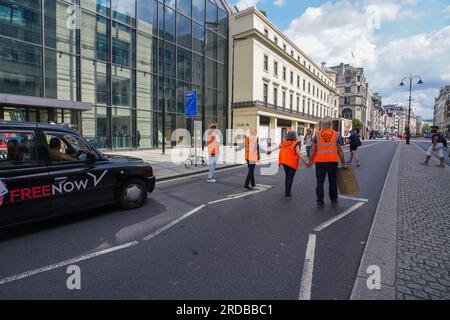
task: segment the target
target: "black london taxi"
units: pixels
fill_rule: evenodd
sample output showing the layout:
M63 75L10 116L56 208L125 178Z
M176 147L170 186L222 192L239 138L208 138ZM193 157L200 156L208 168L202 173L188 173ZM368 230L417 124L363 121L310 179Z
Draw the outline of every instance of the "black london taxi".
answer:
M153 192L155 185L155 179L151 165L139 159L127 157L105 155L94 148L76 131L66 126L47 124L12 122L0 120L0 228L23 223L77 212L114 203L125 209L133 209L142 206L147 198L147 194Z

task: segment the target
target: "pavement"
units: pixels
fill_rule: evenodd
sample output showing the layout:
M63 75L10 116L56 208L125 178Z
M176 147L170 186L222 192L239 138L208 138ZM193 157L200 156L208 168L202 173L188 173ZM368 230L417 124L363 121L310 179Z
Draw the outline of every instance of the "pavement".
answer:
M363 192L356 197L341 197L338 207L332 207L327 199L325 209L317 209L315 205L315 170L302 167L295 177L292 200L284 199L284 171L269 176L260 174L278 168L275 162L267 162L257 168L257 189L245 192L243 185L246 173L246 167L225 168L217 173L217 184L205 184L205 173L159 182L144 207L127 212L111 206L11 229L0 234L0 255L8 258L3 260L0 269L0 299L265 299L286 300L331 299L345 300L350 299L385 181L399 142L387 141L364 141L359 153L363 166L354 169ZM68 268L74 265L80 268L81 290L69 290L67 284L70 274Z
M412 141L411 145L400 144L394 156L375 216L366 248L363 255L351 298L358 300L364 299L389 300L397 299L406 300L428 299L445 300L450 299L450 204L449 200L450 188L450 167L442 168L435 166L439 161L434 157L429 166L419 165L425 159L426 141ZM375 265L381 269L381 288L377 290L369 290L367 284L369 276L367 272L368 268Z
M194 148L180 147L179 148L167 149L163 155L162 149L134 150L105 151L106 154L125 156L139 158L147 162L151 163L157 180L161 181L208 172L208 165L202 165L202 161L201 157L204 157L208 162L208 155L206 149L202 151L200 147L197 150L198 159L197 166L193 165L189 168L186 168L185 161L190 158L190 153L194 154ZM219 171L223 169L243 165L245 164L243 150L236 152L235 148L223 145L220 149L220 154L217 169ZM278 158L278 153L274 152L270 157L265 154L260 155L263 162Z

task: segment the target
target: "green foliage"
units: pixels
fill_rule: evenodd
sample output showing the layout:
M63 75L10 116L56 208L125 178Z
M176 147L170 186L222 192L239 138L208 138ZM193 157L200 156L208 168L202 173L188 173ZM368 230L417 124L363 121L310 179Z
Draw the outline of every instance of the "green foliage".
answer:
M352 125L353 129L355 129L359 131L363 128L363 123L358 119L354 119L356 118L352 119Z

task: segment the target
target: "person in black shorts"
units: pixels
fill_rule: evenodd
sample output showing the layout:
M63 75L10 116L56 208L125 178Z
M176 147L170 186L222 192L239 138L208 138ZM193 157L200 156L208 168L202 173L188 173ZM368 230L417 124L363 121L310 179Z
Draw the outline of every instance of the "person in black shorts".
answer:
M350 159L347 164L351 164L354 158L356 160L357 166L358 167L360 167L360 163L359 159L357 155L357 150L360 145L361 147L361 141L356 131L354 130L353 129L350 133L350 139L349 137L350 143L349 141L350 147Z

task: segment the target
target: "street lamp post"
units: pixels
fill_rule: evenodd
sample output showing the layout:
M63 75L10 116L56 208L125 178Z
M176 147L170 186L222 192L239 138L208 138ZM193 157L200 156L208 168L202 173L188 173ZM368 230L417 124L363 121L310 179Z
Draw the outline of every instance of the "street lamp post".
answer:
M410 144L410 127L411 109L411 105L412 97L411 99L412 91L412 80L416 78L420 80L416 83L422 86L423 82L420 76L416 75L410 74L410 76L404 77L399 85L402 87L405 85L403 80L409 79L409 101L408 112L407 125L405 126L406 136L406 144Z

